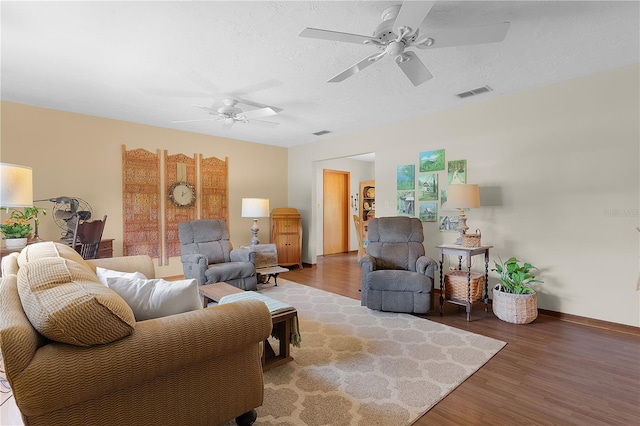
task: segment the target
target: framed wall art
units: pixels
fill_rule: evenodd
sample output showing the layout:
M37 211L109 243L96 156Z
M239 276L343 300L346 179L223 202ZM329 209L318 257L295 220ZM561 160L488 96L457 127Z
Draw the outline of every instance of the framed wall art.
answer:
M419 196L419 201L432 201L438 199L438 174L434 173L420 173L418 181L419 186L418 188Z
M405 165L397 166L397 190L415 190L415 164L410 165Z
M425 172L438 171L445 170L445 152L444 148L439 150L421 152L419 155L419 172Z
M436 222L438 215L437 202L419 202L419 217L421 221L428 222Z
M412 191L397 191L397 214L400 216L409 216L411 217L415 216L415 191L411 190Z
M455 160L448 162L448 184L467 184L467 160Z
M458 232L458 224L459 220L458 215L448 215L444 216L439 216L439 230L442 232Z

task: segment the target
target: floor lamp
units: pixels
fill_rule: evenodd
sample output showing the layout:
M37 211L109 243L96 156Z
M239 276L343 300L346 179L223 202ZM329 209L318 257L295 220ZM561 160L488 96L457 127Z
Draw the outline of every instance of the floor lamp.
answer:
M249 198L242 198L242 209L241 216L244 217L253 218L253 224L251 228L252 236L250 243L250 245L255 245L260 244L257 235L259 230L257 218L264 217L269 217L269 199Z
M462 236L469 228L466 223L467 219L465 212L465 209L470 208L476 208L480 207L480 201L478 185L472 184L453 184L448 186L447 199L447 206L450 208L456 208L460 210L458 226L458 230L460 233L460 237L456 240L455 245L462 245Z

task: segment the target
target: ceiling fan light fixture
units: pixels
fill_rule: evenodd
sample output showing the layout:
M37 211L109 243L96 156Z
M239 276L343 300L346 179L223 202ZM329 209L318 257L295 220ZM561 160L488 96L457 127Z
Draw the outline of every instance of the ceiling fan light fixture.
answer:
M393 41L387 46L386 51L390 56L395 57L400 55L404 52L405 46L403 42L401 41Z

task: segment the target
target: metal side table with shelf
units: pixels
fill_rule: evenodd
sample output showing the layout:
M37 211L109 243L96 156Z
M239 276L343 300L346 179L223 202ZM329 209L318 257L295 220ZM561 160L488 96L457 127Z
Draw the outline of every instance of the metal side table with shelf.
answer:
M439 300L440 306L440 314L443 315L443 306L445 301L451 303L463 306L466 308L467 321L470 321L471 306L476 302L472 302L471 297L471 269L472 257L478 255L484 255L485 270L484 283L484 298L477 301L484 301L485 307L485 312L488 312L488 277L489 249L494 247L490 245L482 245L479 247L466 247L459 245L440 245L435 247L439 249L440 283L440 296ZM445 298L446 285L443 272L443 263L445 255L453 255L458 256L458 270L462 270L462 259L466 258L467 276L467 296L466 300L450 299Z

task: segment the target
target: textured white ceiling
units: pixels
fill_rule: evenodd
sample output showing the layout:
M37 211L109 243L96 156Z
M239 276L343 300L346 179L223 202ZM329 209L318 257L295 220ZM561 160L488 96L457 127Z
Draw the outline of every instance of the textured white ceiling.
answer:
M436 3L423 25L434 29L472 26L508 21L512 24L502 43L416 51L435 78L415 88L388 56L341 83L325 83L328 79L376 51L373 47L297 37L303 28L312 27L371 36L384 8L401 2L379 1L308 1L108 2L1 2L1 99L9 101L158 126L288 147L384 124L639 62L640 17L638 1L523 2L445 1ZM175 120L207 118L206 113L191 104L209 105L224 98L223 92L281 109L277 116L263 119L281 123L274 129L239 123L224 131L219 122L171 123ZM495 91L461 101L454 94L487 85ZM319 137L311 133L326 129L333 133Z

